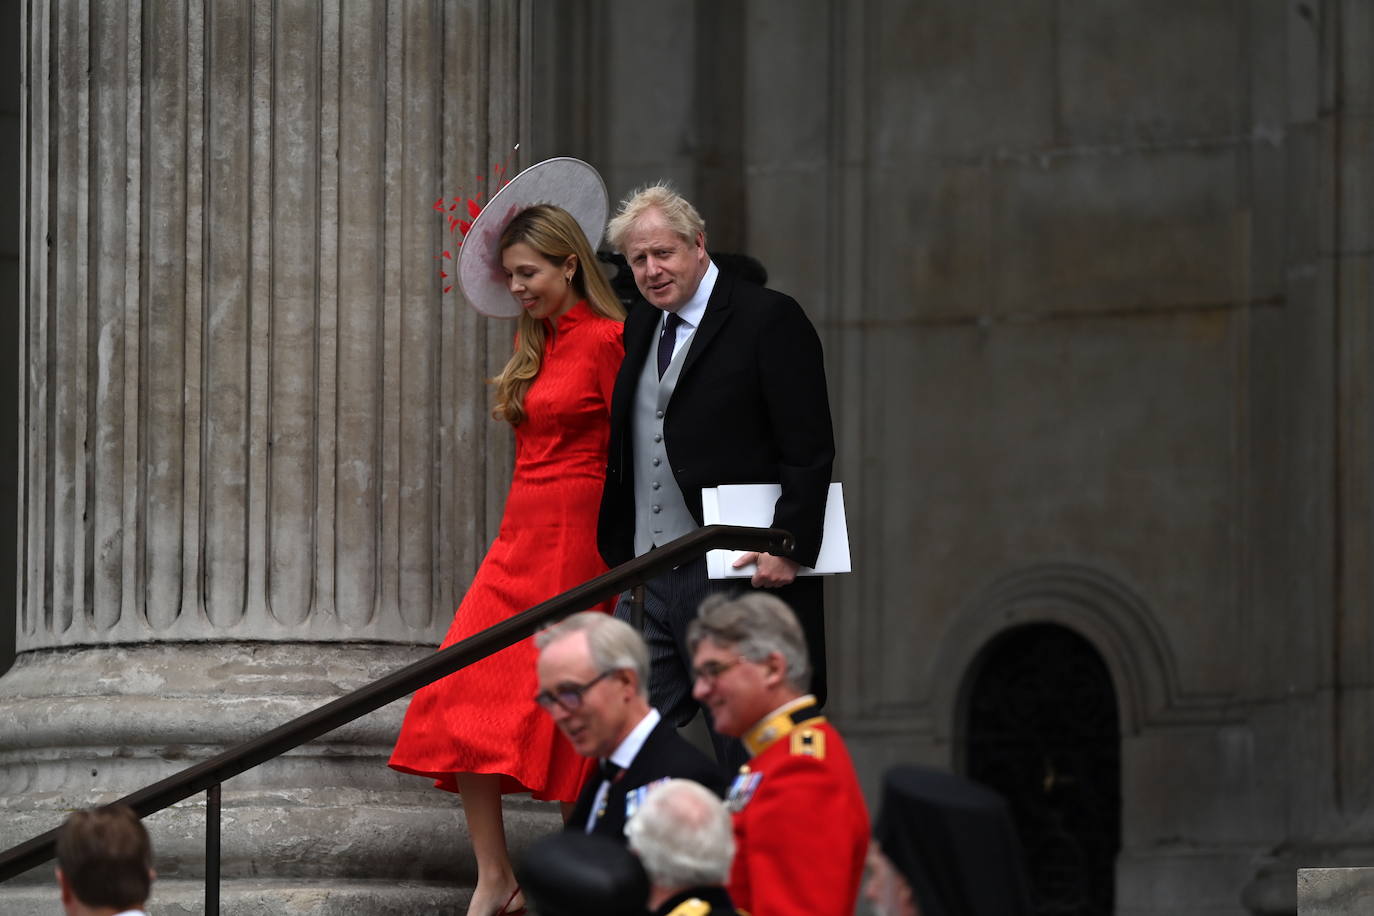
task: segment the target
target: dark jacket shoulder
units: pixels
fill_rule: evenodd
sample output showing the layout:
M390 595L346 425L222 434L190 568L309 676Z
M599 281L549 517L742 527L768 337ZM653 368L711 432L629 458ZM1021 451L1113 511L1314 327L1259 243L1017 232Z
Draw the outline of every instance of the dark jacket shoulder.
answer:
M699 749L681 737L672 723L664 719L655 726L626 773L626 780L630 788L636 788L661 779L676 778L692 779L719 795L723 795L725 782L717 764Z

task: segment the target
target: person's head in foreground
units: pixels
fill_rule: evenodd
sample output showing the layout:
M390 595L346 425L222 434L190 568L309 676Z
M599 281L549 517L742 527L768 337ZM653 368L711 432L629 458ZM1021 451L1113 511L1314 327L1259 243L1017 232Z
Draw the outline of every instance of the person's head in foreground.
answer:
M673 778L651 788L643 804L627 824L625 830L630 850L639 856L650 882L649 908L654 909L676 894L692 888L723 887L728 881L735 848L731 817L720 799L697 782Z
M539 690L536 700L545 709L579 754L586 757L607 758L650 711L648 700L648 649L639 634L627 624L601 612L590 611L576 614L535 636L535 644L539 651L537 666Z
M694 697L707 708L719 733L739 738L771 712L806 693L811 678L805 637L793 611L781 599L763 592L748 592L732 597L717 595L705 599L687 633L693 657Z
M105 916L142 909L149 896L153 878L151 843L146 830L132 810L123 804L74 811L60 828L56 843L56 875L65 912L71 916Z
M649 883L640 861L620 843L606 837L575 832L559 832L544 837L532 845L521 859L517 875L524 893L539 916L644 916Z
M1007 805L1000 795L978 784L946 772L918 766L895 766L885 774L882 800L869 857L870 874L863 893L879 916L1028 916L1030 908L1019 845Z

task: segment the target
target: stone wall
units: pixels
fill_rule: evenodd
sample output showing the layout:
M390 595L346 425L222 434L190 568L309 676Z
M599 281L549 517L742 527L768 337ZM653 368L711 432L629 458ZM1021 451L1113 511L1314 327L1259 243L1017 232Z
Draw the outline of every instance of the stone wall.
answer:
M1298 875L1298 916L1355 916L1369 912L1374 903L1374 868L1360 868L1300 869Z
M561 90L534 111L549 153L584 153L602 169L615 196L658 176L672 179L703 208L712 247L761 257L775 286L798 297L820 329L826 350L856 571L829 584L834 710L853 741L868 786L895 760L962 765L963 701L987 644L1018 624L1052 621L1086 636L1111 670L1122 715L1122 849L1116 866L1117 914L1293 912L1296 863L1370 853L1371 515L1371 141L1372 8L1366 2L1055 0L1008 3L770 0L733 5L611 1L590 6L597 24L536 62L535 85L557 73Z

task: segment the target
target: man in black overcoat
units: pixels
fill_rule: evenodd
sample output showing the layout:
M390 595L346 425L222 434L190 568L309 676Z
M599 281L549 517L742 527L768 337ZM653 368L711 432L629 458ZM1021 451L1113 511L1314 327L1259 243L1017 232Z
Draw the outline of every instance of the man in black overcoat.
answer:
M624 254L645 301L631 308L623 329L626 354L613 391L609 456L597 537L603 558L613 567L702 526L702 489L735 483L780 483L772 524L793 533L796 545L788 556L746 554L736 565L758 564L749 585L773 590L795 610L805 632L814 673L811 691L822 704L827 693L821 579L796 576L801 567L814 565L819 551L835 450L821 345L814 327L794 298L719 271L707 253L704 222L692 204L661 183L627 198L607 230L610 243ZM667 719L682 726L696 711L685 631L703 597L745 580L708 581L703 559L652 580L646 590L644 634L652 657L651 698ZM736 742L713 733L718 758L730 768L747 758ZM623 598L615 614L628 620L628 600Z

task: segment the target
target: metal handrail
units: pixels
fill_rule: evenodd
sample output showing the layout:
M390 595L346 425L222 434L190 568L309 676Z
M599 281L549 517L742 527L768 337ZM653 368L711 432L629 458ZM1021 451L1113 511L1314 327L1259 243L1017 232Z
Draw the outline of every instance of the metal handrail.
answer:
M711 525L683 536L415 663L411 664L248 741L119 799L143 818L205 790L210 792L211 801L218 802L218 788L221 783L532 635L544 625L594 605L714 549L754 550L786 555L793 546L792 534L781 529L720 525ZM0 853L0 882L6 881L54 858L58 827ZM217 819L217 806L207 801L207 819ZM212 842L218 850L217 829ZM207 849L212 840L207 829Z

